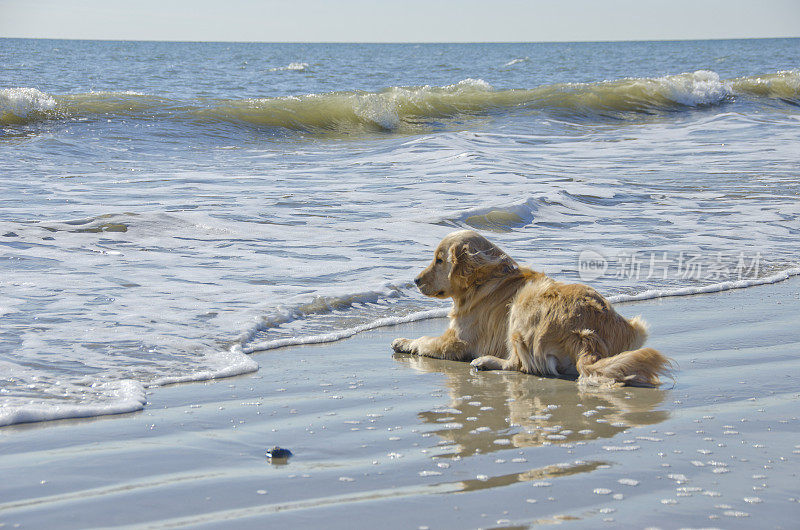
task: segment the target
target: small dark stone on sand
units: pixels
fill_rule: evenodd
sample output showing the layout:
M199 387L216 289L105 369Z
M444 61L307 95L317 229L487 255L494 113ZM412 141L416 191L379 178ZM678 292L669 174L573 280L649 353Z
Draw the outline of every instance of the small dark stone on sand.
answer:
M2 235L5 237L18 237L18 234L17 234L13 232L8 232Z
M291 451L287 449L278 446L274 446L266 451L266 456L271 459L287 459L293 455Z

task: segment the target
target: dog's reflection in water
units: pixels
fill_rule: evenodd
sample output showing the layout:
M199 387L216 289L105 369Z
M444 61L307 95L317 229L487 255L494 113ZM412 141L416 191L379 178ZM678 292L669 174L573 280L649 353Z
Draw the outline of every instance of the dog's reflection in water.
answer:
M441 425L441 429L430 431L453 444L452 456L467 456L477 453L486 453L516 447L531 447L552 444L573 444L600 438L609 438L631 427L657 424L668 418L670 413L658 408L669 392L653 389L618 388L588 392L582 391L571 381L553 378L545 378L514 372L473 372L466 364L416 356L396 355L396 359L421 372L441 372L447 377L445 383L450 399L450 405L419 413L419 417L426 424Z

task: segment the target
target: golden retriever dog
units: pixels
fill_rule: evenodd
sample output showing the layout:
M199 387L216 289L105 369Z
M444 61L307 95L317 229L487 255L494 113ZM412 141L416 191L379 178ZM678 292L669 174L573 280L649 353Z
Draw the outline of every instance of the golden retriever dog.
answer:
M640 316L625 320L597 291L585 285L560 283L541 273L519 265L499 248L474 231L464 230L451 233L437 246L432 263L414 280L421 292L427 296L453 299L449 328L440 337L398 338L391 344L395 352L468 362L479 370L512 370L544 376L578 375L578 382L587 385L616 386L656 386L660 384L659 375L668 375L671 361L654 349L641 347L647 338L647 326Z

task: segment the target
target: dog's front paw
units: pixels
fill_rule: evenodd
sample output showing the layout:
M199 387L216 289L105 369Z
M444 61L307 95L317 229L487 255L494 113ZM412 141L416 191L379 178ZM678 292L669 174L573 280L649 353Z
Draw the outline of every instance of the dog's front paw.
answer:
M499 363L499 359L495 357L486 355L486 356L479 357L471 361L470 365L478 370L502 370L503 366Z
M415 353L412 346L413 340L405 338L397 338L392 342L391 346L393 350L397 353L408 353L412 354Z

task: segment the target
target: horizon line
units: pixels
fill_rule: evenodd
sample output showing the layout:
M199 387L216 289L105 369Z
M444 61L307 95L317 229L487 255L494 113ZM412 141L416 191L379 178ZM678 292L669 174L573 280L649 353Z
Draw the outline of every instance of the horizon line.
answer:
M244 40L176 40L124 38L58 37L16 37L0 36L0 40L42 40L65 41L102 42L139 42L195 44L199 43L218 44L385 44L389 45L406 44L424 45L443 44L569 44L655 42L727 41L740 40L767 40L800 39L800 35L793 36L739 37L683 38L627 39L575 40L553 40L531 41L520 40L502 41L354 41L335 40L327 41L276 41Z

